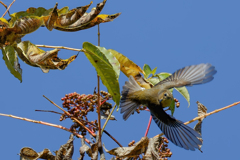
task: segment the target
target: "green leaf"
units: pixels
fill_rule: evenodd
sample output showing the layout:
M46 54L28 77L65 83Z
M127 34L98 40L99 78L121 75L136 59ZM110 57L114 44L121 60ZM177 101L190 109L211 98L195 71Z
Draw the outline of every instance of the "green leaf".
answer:
M157 69L157 67L155 67L152 71L149 65L145 64L144 63L143 69L145 73L144 78L148 78L150 74L151 76L151 74L154 75Z
M172 74L163 72L161 73L160 73L156 75L160 80L161 81L170 76Z
M190 96L188 91L186 87L178 87L180 88L175 88L182 96L183 94L183 97L187 100L188 104L188 108L190 105Z
M117 78L119 78L120 72L120 64L116 58L111 52L112 51L105 49L107 48L96 46L107 58L112 66L117 75Z
M146 78L150 75L152 70L151 69L149 65L145 64L144 63L143 70L145 73L145 78Z
M84 53L88 59L95 68L102 81L103 84L107 87L108 91L113 97L113 99L117 105L119 105L120 99L120 91L118 79L118 76L111 63L112 61L108 59L104 52L101 52L105 49L100 49L96 46L88 42L84 42L83 45ZM106 54L109 54L108 56L111 54L108 53Z
M158 78L149 78L148 81L153 85L155 85L160 82L160 79Z
M154 85L155 85L166 78L172 74L168 73L163 72L158 74L157 74L154 76L158 78L149 78L148 81L152 83ZM158 67L154 68L151 72L153 74L155 74L157 68Z
M157 67L155 67L151 72L152 76L153 75L156 73Z
M2 48L3 60L4 60L7 67L14 76L20 80L21 83L22 81L22 69L21 69L19 64L18 62L18 58L15 51L13 47L9 45L10 46L7 46Z
M171 115L173 116L175 109L175 101L172 101L171 105L169 107L171 111Z

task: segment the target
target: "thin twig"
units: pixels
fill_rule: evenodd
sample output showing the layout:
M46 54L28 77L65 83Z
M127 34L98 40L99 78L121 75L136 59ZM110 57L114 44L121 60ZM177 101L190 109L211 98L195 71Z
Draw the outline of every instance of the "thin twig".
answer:
M240 104L240 100L239 102L236 102L232 104L227 106L213 111L209 113L203 115L195 118L189 121L184 123L186 125L200 119L204 118L208 116L216 113L224 110L234 106Z
M73 133L74 135L80 138L82 138L84 137L76 132L72 131L67 128L60 125L58 125L42 121L38 121L26 118L24 118L12 115L0 113L0 116L4 116L13 118L26 121L34 123L36 123L49 126L54 127L65 130L66 131ZM91 143L89 140L85 139L85 140L88 144L92 144Z
M105 130L102 131L109 136L111 138L121 147L124 147L113 137Z
M97 97L98 102L98 106L97 111L98 109L98 135L99 135L98 139L99 137L98 142L98 150L101 156L101 153L103 153L102 143L101 138L102 134L101 136L101 117L100 110L101 104L100 89L100 77L101 76L97 75L98 87L98 94L97 92L98 99ZM98 46L100 46L100 26L98 23ZM103 159L105 160L105 158Z
M98 23L98 46L100 46L100 25Z
M195 121L206 117L216 113L224 110L234 106L240 104L240 100L239 102L236 102L232 104L222 108L218 109L215 110L211 112L201 116L195 118L189 121L184 123L186 125ZM156 136L161 136L165 134L162 133L160 134Z
M146 137L148 133L152 120L152 116L150 114L150 116L147 128L144 136Z
M105 100L101 102L100 106L105 103L108 99L107 97Z
M57 111L44 110L36 110L34 111L44 112L48 112L58 114L63 115L63 113L55 112ZM64 115L66 115L65 113Z
M79 124L89 132L92 136L96 137L96 134L94 133L88 128L83 124L76 118L74 117L70 117ZM59 106L49 99L44 95L42 96L45 98L54 105L64 112L66 115L71 116L71 114L63 109Z
M8 7L4 14L3 13L2 18L4 17L9 10L10 8L16 0L13 0L13 1Z
M112 137L112 140L116 142L121 148L122 146L110 133L105 130L102 131L109 136L111 139ZM53 111L43 110L34 110L37 111L48 112L52 113L61 114L62 116L62 113L57 112ZM97 126L94 124L90 123L88 122L90 121L87 121L82 119L79 121L82 121L86 123L89 123L89 124L90 125L91 125L97 128L98 130L98 126ZM82 136L81 134L80 136Z
M7 5L5 4L1 1L0 2L7 10ZM9 16L10 14L10 12L8 11Z
M7 5L5 4L1 1L0 2L7 10Z
M102 131L109 136L111 139L112 137L112 141L113 139L121 148L122 146L110 133L105 130ZM98 130L98 126L97 126L93 124L89 123L91 125L97 128ZM86 122L86 123L88 122L84 120L80 120Z
M99 145L101 145L101 118L100 109L101 105L100 92L100 79L99 75L97 75L98 87L98 93L97 94L98 98L97 96L98 106L97 110L98 112L98 121L99 135ZM100 46L100 28L98 23L98 46Z
M80 49L73 48L61 46L57 46L43 45L35 45L38 47L50 48L54 48L63 49L75 51L81 52L84 50Z
M111 116L116 107L116 104L115 104L107 118L107 119L104 124L102 128L101 134L102 134Z

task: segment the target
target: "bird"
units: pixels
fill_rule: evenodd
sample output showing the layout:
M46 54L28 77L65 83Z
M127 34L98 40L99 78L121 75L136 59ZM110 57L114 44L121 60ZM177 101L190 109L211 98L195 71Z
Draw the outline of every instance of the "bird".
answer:
M133 76L129 76L129 81L126 81L121 93L121 97L120 102L121 113L124 113L122 118L126 121L140 105L144 105L148 107L152 116L154 121L167 138L175 145L185 149L194 151L196 149L201 149L198 147L202 145L202 141L200 140L202 136L197 132L190 127L186 125L181 121L176 119L172 116L166 113L163 109L165 107L170 106L174 99L172 93L168 90L175 87L191 86L194 85L203 84L209 82L213 80L216 73L215 67L208 63L202 63L202 64L187 66L178 70L165 79L161 81L151 88L149 89L142 88L135 80Z

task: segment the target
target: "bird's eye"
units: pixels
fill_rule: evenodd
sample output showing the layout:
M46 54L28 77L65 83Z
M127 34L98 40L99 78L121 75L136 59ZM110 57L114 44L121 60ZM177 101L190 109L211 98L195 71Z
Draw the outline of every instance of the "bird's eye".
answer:
M164 95L165 96L167 96L166 92Z

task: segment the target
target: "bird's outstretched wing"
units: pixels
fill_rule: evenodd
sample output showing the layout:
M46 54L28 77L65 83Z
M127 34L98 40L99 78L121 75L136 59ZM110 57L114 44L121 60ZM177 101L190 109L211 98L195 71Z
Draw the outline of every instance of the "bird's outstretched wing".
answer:
M162 89L169 89L175 87L189 86L206 83L211 81L214 77L213 76L217 71L216 72L215 67L208 63L207 64L203 64L195 65L188 66L178 70L175 72L170 76L162 81L161 81L152 88L154 88L158 87Z
M167 114L163 109L163 108L158 106L154 107L152 105L151 110L151 114L155 122L162 131L167 138L173 143L178 146L183 148L187 150L195 150L195 148L199 149L199 145L202 145L202 141L201 141L197 138L201 138L201 135L194 130L190 127L186 125L182 122Z

